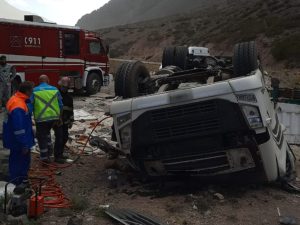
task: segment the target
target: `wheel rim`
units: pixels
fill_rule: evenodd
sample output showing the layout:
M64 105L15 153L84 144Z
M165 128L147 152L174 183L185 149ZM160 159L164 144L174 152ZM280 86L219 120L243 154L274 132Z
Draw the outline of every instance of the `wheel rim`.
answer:
M100 83L98 79L93 79L91 85L94 90L98 90L99 88Z

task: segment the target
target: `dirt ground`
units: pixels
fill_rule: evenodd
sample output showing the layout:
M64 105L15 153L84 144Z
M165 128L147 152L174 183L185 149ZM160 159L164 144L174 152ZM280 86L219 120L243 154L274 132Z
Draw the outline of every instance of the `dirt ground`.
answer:
M165 181L160 180L148 181L139 175L130 170L125 159L111 160L101 151L95 154L82 156L72 167L58 171L62 174L56 177L64 192L74 205L69 209L49 209L38 221L31 221L27 224L60 225L111 225L118 224L105 215L104 210L107 206L117 208L131 209L157 219L168 225L198 225L207 224L230 225L234 224L247 225L252 225L256 224L269 225L279 224L278 207L282 215L295 217L300 224L300 195L289 193L283 190L276 184L239 184L227 182L217 184L199 183L193 179L189 180ZM110 98L106 98L110 93L107 88L101 93L91 97L75 97L75 108L85 110L96 116L103 113L105 107ZM298 159L297 171L300 175L300 147L293 146ZM112 182L108 178L112 170L115 177ZM77 222L72 223L68 220L77 216ZM87 121L78 121L83 124Z
M144 183L136 180L129 182L131 179L122 174L117 175L120 180L118 186L113 189L107 178L106 165L110 162L105 158L88 156L90 157L83 157L78 164L69 169L65 170L59 180L62 185L65 192L76 203L73 210L52 210L44 215L40 222L43 224L66 224L71 215L80 215L83 219L83 224L90 225L111 225L116 224L104 215L100 205L110 205L111 207L131 209L159 219L167 224L180 225L218 224L222 225L237 224L245 225L262 224L279 224L278 220L277 207L279 208L282 215L286 215L293 216L300 220L300 196L288 193L282 190L277 186L252 184L236 186L232 185L205 185L192 187L183 183L168 184L162 184L158 182ZM219 193L225 196L223 200L214 196L215 193Z

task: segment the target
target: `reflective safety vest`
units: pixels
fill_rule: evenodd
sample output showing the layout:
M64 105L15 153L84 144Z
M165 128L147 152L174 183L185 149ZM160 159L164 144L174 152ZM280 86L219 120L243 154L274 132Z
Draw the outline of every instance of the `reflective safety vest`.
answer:
M41 89L42 90L37 90L33 92L34 97L33 108L34 117L36 122L42 122L54 120L58 120L60 117L59 95L59 91L56 89L49 90Z

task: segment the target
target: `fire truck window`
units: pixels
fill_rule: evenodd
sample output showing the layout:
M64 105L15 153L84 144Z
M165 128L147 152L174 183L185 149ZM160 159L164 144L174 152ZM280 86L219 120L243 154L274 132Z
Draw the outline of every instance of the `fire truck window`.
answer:
M90 54L100 54L101 52L101 46L100 42L90 42L89 46L90 52Z
M64 55L78 55L79 53L79 33L65 33L64 36Z

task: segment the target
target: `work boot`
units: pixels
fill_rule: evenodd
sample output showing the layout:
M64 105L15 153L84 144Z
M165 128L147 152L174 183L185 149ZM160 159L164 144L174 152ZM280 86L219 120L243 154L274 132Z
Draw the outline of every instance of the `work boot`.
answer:
M56 159L54 161L59 164L63 164L67 161L63 158L62 157L58 158L54 158Z

